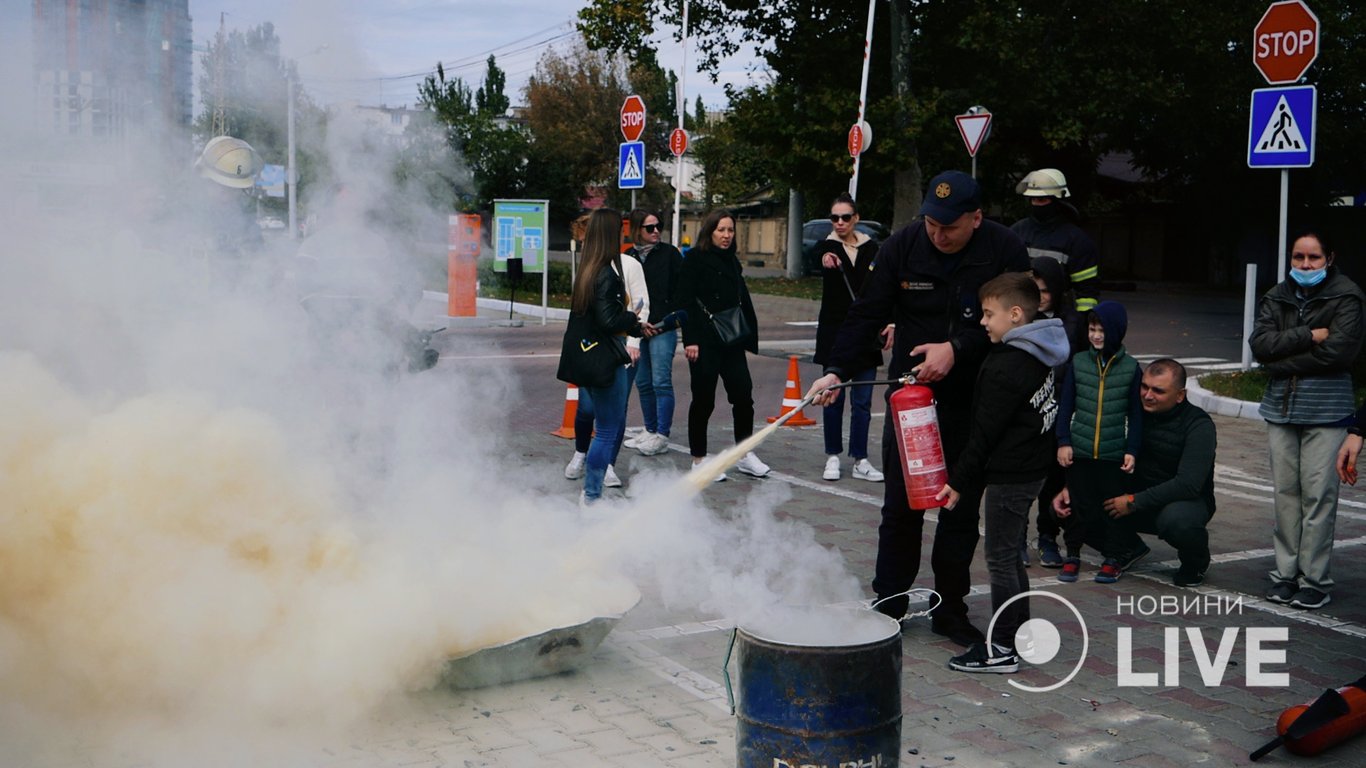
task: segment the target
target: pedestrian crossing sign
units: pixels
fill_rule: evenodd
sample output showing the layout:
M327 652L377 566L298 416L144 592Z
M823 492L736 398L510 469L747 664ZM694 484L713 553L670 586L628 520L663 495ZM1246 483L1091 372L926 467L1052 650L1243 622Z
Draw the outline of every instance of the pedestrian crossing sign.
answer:
M1276 168L1311 167L1314 161L1314 144L1316 125L1317 92L1315 86L1294 86L1252 90L1249 131L1248 166L1254 168Z
M618 189L640 189L645 187L645 146L642 141L620 143L618 182Z

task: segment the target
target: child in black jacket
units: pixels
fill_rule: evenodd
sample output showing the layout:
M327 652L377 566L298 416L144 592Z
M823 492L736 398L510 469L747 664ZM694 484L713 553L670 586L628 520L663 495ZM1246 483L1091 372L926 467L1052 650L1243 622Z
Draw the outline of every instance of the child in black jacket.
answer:
M1019 667L1015 633L1029 617L1027 598L1012 599L1030 589L1021 551L1028 531L1028 510L1040 490L1052 460L1054 420L1056 416L1054 367L1069 359L1069 343L1061 321L1055 318L1035 321L1041 293L1031 277L1023 273L1005 273L982 285L979 295L983 313L982 322L993 345L981 367L973 394L972 425L967 446L950 472L949 482L937 495L948 511L957 505L960 489L985 475L984 514L986 536L985 551L992 595L993 617L987 642L972 645L965 653L950 660L949 668L969 672L1014 673Z

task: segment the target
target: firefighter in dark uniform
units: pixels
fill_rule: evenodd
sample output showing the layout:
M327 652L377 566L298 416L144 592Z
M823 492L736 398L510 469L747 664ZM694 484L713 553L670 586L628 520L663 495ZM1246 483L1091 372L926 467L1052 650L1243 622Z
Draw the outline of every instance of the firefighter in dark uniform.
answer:
M1070 196L1065 176L1057 169L1045 168L1030 172L1016 187L1017 193L1029 198L1032 204L1029 216L1015 223L1011 228L1025 242L1031 257L1046 256L1059 260L1069 278L1076 298L1076 311L1084 317L1098 302L1098 276L1099 254L1095 243L1075 222L1079 215L1075 207L1063 200Z
M972 393L978 370L991 344L980 322L982 315L977 293L982 284L1004 272L1026 272L1030 263L1023 241L1005 226L983 219L979 185L963 172L947 171L930 180L919 219L896 233L882 246L858 300L850 308L822 375L811 388L814 404L823 405L833 400L837 391L824 391L852 375L866 339L875 336L891 321L895 324L893 352L889 365L889 379L911 372L933 390L946 461L952 467L968 438ZM903 472L890 469L901 466L892 419L884 419L882 465L887 468L875 578L871 586L881 600L875 608L896 619L905 615L910 599L896 596L912 587L919 569L924 511L909 508ZM965 646L984 638L968 619L965 598L970 588L969 570L978 540L979 507L982 487L967 488L954 511L940 510L931 557L935 589L943 597L932 613L932 630Z

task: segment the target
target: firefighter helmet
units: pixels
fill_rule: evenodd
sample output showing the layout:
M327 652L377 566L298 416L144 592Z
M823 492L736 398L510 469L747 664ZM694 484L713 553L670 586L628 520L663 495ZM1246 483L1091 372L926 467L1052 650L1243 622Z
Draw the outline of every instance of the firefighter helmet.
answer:
M1065 176L1061 171L1051 168L1045 168L1030 172L1019 183L1016 188L1016 192L1027 197L1048 197L1065 198L1070 196Z
M263 168L263 162L251 145L242 140L228 136L218 136L209 141L195 164L196 170L203 176L221 185L233 188L244 189L254 186L256 177Z

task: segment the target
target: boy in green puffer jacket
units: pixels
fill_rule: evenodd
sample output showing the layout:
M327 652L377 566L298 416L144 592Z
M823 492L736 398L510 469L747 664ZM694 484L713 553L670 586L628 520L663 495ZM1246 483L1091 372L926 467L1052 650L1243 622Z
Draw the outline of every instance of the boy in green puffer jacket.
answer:
M1142 404L1139 396L1141 373L1138 363L1127 354L1122 344L1127 328L1127 313L1119 302L1103 301L1088 314L1088 340L1092 348L1076 354L1068 366L1060 394L1057 426L1058 462L1067 469L1067 483L1076 517L1071 524L1083 526L1082 535L1068 542L1068 553L1058 580L1075 583L1080 570L1080 552L1072 543L1078 539L1100 551L1105 561L1093 579L1099 583L1112 583L1151 551L1144 544L1134 551L1120 551L1103 505L1104 500L1125 493L1125 474L1133 472L1141 438Z

